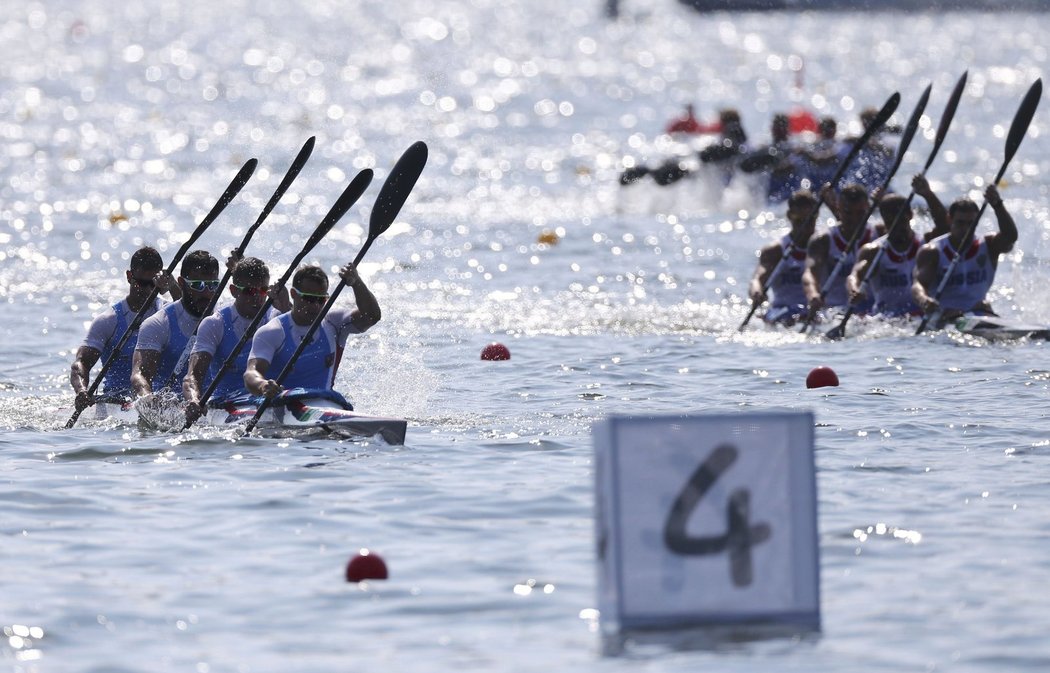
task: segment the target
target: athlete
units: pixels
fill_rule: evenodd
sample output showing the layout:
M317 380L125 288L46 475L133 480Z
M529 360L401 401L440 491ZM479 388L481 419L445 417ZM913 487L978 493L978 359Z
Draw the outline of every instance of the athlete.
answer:
M333 309L326 314L311 341L295 362L290 373L280 385L271 377L280 375L328 299L328 277L320 267L308 266L298 269L293 277L291 294L292 310L270 321L256 332L243 379L248 391L271 399L286 389L301 388L330 392L349 408L350 404L333 390L334 380L345 341L349 335L363 333L382 319L379 304L351 263L340 269L339 276L354 292L356 309Z
M185 372L175 372L187 344L209 304L220 283L218 277L219 263L211 254L201 249L189 253L182 261L178 283L182 291L182 300L167 305L143 323L139 333L132 362L131 385L135 398L143 397L161 389L177 387Z
M759 261L749 286L749 296L754 306L764 300L767 286L772 295L770 299L770 307L763 317L764 321L771 324L791 325L806 314L807 303L802 284L802 275L805 268L807 246L814 231L817 200L810 190L797 190L788 200L787 218L791 226L790 231L775 242L762 248L759 254Z
M825 200L840 222L830 227L826 232L816 235L811 239L807 254L806 269L803 274L802 280L810 315L825 307L842 307L848 304L845 281L852 269L856 260L857 247L865 245L883 233L879 225L872 225L865 222L870 205L868 194L864 187L858 184L850 184L843 188L837 199L829 186L825 186ZM831 273L837 274L831 281L826 295L822 296L821 291ZM862 313L870 307L857 307ZM855 246L851 248L850 243L856 237Z
M940 325L965 313L995 315L986 296L993 282L1000 256L1011 251L1018 238L1016 224L1007 210L995 185L989 185L984 194L996 215L999 232L976 239L974 232L979 209L976 203L966 198L959 198L949 206L950 231L924 245L918 254L912 286L913 299L927 316L940 312ZM941 293L937 296L937 290L953 260L959 257L950 276Z
M273 301L260 325L291 309L287 289L270 286L269 270L263 261L252 256L238 261L232 272L232 282L229 289L234 301L201 320L189 360L189 370L182 383L183 395L187 403L186 410L187 420L192 423L204 412L199 403L201 394L209 386L239 343L270 295ZM218 405L230 398L245 394L243 379L251 344L246 342L216 385L209 399L209 404Z
M130 326L132 331L103 378L103 394L100 399L115 401L129 398L131 391L130 383L132 359L139 327L131 324L155 287L161 293L169 293L174 300L181 298L181 290L169 274L164 272L162 258L154 248L146 246L139 249L132 256L125 276L130 288L125 298L111 306L105 311L93 318L84 341L77 351L70 373L70 383L76 395L75 406L79 412L95 403L87 392L90 385L88 378L92 368L101 359L104 364ZM158 297L144 310L140 323L162 307L165 303Z
M913 211L908 205L906 197L892 193L879 200L879 209L887 234L862 247L856 263L846 281L846 287L851 305L860 305L866 302L869 289L874 304L870 313L892 317L921 315L921 309L914 301L911 288L913 271L921 246L948 231L948 215L943 205L932 191L925 177L921 173L913 178L912 185L914 192L925 199L935 227L921 237L912 228ZM868 277L867 290L863 282L872 264L876 265Z

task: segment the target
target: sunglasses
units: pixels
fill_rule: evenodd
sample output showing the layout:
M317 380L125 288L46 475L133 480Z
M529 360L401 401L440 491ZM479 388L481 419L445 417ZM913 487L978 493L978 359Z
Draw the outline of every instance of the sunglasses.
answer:
M153 278L143 279L131 277L129 282L139 287L151 287L155 286L155 282Z
M303 301L307 303L315 303L319 304L325 302L329 296L327 293L321 294L303 292L297 289L292 288L298 297Z
M220 284L220 280L195 280L183 279L188 289L196 292L211 291L217 290Z
M268 292L268 287L264 286L259 287L243 286L231 283L232 287L237 289L240 294L250 297L255 296L265 296Z

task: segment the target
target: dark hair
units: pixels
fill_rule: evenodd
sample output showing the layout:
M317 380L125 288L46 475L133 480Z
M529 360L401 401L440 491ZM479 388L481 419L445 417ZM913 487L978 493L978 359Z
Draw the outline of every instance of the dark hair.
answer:
M969 210L975 212L979 211L977 204L972 200L966 197L962 197L957 199L949 206L948 210L949 216L954 216L955 213L960 210Z
M130 266L130 271L158 271L162 269L163 263L161 256L157 250L149 246L144 246L136 251L131 257Z
M325 272L319 266L305 266L298 269L293 276L292 285L295 289L300 289L301 281L306 280L313 280L323 285L327 288L328 284L328 278Z
M789 209L804 205L814 205L818 202L816 197L809 189L799 189L792 193L788 200L788 205Z
M182 263L180 273L184 278L195 273L212 273L217 274L219 267L218 261L209 253L203 250L196 250L189 253L184 259Z
M905 197L899 194L888 194L881 199L878 203L880 214L886 227L891 226L898 217L898 214L904 211L904 216L910 216L910 208Z
M840 192L841 199L848 201L857 201L868 198L868 194L864 186L856 183L851 183L844 186Z
M834 117L828 116L820 118L819 125L819 131L822 136L834 138L837 133L837 122Z
M232 276L234 283L242 286L251 281L262 281L268 283L269 277L269 271L267 266L261 259L254 257L246 257L238 262L233 271Z

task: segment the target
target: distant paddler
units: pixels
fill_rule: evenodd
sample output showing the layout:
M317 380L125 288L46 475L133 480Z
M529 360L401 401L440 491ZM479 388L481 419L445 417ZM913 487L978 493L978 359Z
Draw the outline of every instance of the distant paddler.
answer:
M197 336L189 359L188 372L182 381L182 391L187 404L187 418L195 420L204 412L200 407L201 393L230 356L270 296L272 305L263 318L264 323L289 310L291 306L287 290L283 287L270 286L270 274L265 262L255 257L247 257L235 263L229 289L234 301L203 319L197 329ZM221 405L225 400L247 394L242 380L247 367L249 349L243 347L216 384L209 402L213 405Z
M168 294L175 300L182 298L181 288L165 270L161 256L154 248L147 246L139 249L132 256L125 274L129 289L126 297L93 318L82 345L78 348L70 373L70 383L76 395L75 406L79 412L94 403L88 392L90 371L100 359L107 360L113 352L113 348L130 326L133 334L125 342L113 363L103 376L102 400L117 401L130 400L132 359L139 326L131 324L155 289ZM165 305L164 301L155 296L150 306L142 313L143 319L153 315Z
M351 405L334 390L334 381L347 337L353 334L361 334L379 322L382 309L352 263L340 268L339 277L354 293L356 308L329 309L309 343L294 362L290 374L280 383L267 375L282 371L323 309L328 298L329 284L327 274L318 266L306 266L298 269L293 277L291 290L292 310L271 320L257 330L253 340L243 381L250 394L273 399L286 389L300 388L324 392L327 396L352 409Z
M769 296L770 307L762 318L767 323L774 324L791 325L807 314L807 303L802 284L802 275L805 269L807 248L815 228L817 197L808 190L796 190L789 199L786 216L791 229L777 241L762 248L759 254L759 261L749 285L749 295L753 305L759 305Z
M979 238L974 235L980 210L975 202L967 198L959 198L949 206L950 231L927 244L919 251L912 287L913 299L927 317L937 314L942 325L964 314L996 315L986 297L993 283L1000 256L1011 251L1018 238L1018 230L995 185L990 183L985 191L986 200L996 214L999 232ZM938 290L948 271L954 265L938 296Z

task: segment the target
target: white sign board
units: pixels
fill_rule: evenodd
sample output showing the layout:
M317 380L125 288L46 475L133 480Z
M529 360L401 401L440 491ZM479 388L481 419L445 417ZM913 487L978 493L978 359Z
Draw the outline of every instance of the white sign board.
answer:
M659 628L748 623L790 623L819 628L819 571L812 413L779 413L646 417L612 417L595 425L599 604L603 622L614 621L622 629Z

